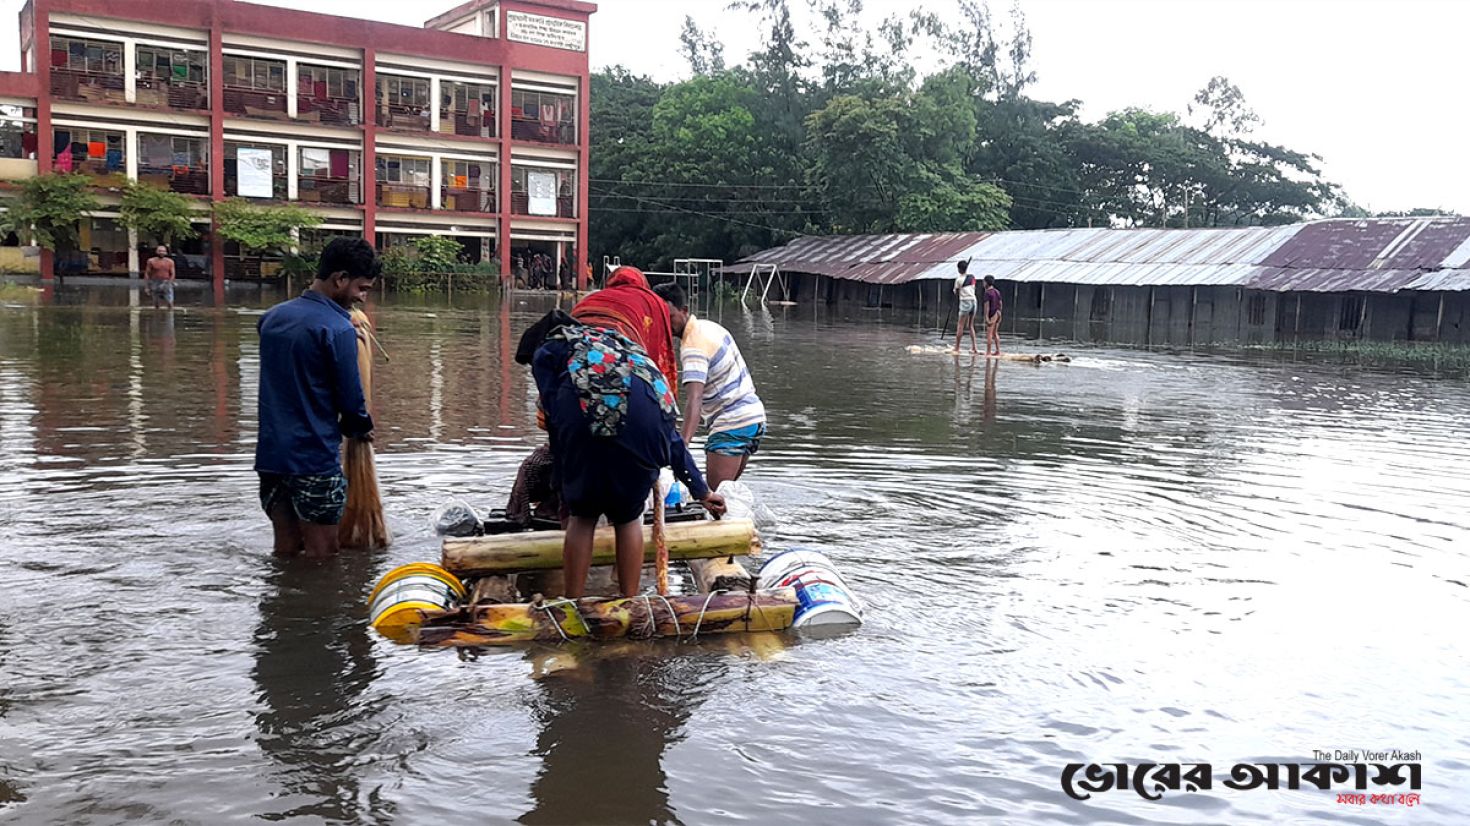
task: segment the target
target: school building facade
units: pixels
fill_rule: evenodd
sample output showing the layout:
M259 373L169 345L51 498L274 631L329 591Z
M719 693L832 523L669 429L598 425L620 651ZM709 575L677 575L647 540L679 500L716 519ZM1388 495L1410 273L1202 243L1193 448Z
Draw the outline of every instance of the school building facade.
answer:
M81 222L79 243L39 257L42 278L68 274L135 275L155 239L142 238L118 224L119 187L126 179L145 181L197 200L199 237L176 249L180 275L215 282L269 279L279 274L281 261L241 249L212 231L211 204L228 198L302 206L322 219L301 245L321 244L327 235L361 235L383 250L431 234L459 240L470 263L496 261L506 278L515 259L543 253L581 277L587 248L589 21L597 6L577 0L470 0L417 28L227 0L30 0L20 14L21 71L0 73L0 207L26 177L57 171L92 175L105 208ZM0 267L22 260L14 246L0 256Z

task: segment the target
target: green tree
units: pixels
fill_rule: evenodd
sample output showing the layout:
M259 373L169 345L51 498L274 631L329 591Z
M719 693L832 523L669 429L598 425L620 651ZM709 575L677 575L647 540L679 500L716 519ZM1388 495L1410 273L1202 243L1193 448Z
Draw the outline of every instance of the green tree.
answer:
M441 236L420 236L413 243L419 267L427 271L440 272L449 270L459 263L464 250L462 243L452 238Z
M928 173L923 176L922 185L900 199L895 229L900 232L1000 231L1009 227L1012 199L1004 190L992 184L964 179L958 170L950 169L940 173Z
M214 216L217 230L224 239L238 243L241 247L254 252L285 252L294 244L294 232L321 224L321 219L301 207L278 205L259 205L242 198L233 198L214 204Z
M83 174L50 173L26 179L21 185L19 195L8 203L6 212L0 216L0 227L8 232L12 231L29 243L54 251L61 245L74 246L78 240L79 221L88 214L100 210L102 205L90 188L92 180Z
M135 230L144 238L156 240L170 246L177 241L190 239L199 236L192 222L196 214L193 208L195 202L186 196L137 181L129 181L124 187L121 201L119 222L125 227Z

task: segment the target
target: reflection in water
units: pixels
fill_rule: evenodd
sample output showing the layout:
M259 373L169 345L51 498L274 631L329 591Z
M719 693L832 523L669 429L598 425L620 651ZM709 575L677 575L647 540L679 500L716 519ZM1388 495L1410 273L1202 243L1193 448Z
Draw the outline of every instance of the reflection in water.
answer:
M997 417L996 381L999 368L999 360L986 358L985 366L984 387L982 409L982 419L987 424L995 422Z
M394 806L374 794L363 794L354 771L354 759L361 753L365 724L371 724L372 711L360 698L377 673L367 626L360 613L373 577L373 562L365 555L346 554L325 562L262 556L261 564L270 566L265 580L268 591L260 605L260 621L254 635L255 661L252 673L261 706L256 716L259 748L278 766L275 776L285 790L279 809L265 819L285 819L307 816L346 821L391 819Z
M667 748L682 739L682 726L703 701L705 680L724 672L707 664L691 669L692 658L679 656L673 645L641 643L588 648L577 666L544 677L536 751L543 764L531 790L536 806L519 819L524 824L617 824L678 822L668 796L667 776L662 763ZM697 685L688 685L697 672Z

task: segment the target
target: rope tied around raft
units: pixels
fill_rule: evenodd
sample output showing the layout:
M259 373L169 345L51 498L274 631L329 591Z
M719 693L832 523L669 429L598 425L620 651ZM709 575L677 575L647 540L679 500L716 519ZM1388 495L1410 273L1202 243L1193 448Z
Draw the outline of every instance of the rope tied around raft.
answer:
M682 638L682 628L673 605L665 595L661 594L650 595L646 593L639 595L644 601L647 614L647 623L650 636L656 636L658 630L652 607L652 598L656 597L663 602L669 613L675 628L675 635L676 639Z
M590 627L581 614L575 600L564 598L550 602L539 601L531 606L535 610L546 611L551 619L553 625L561 636L564 642L570 642L571 638L567 635L560 622L550 615L551 609L561 605L570 605L572 613L576 615L583 628L590 636Z

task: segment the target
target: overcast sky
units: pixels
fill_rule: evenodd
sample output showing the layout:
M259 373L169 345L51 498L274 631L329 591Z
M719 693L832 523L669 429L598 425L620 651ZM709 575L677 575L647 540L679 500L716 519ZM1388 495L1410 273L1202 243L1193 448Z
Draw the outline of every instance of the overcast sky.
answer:
M1180 112L1212 75L1223 74L1238 84L1264 123L1257 136L1323 157L1325 173L1359 203L1375 211L1437 206L1470 214L1470 166L1462 157L1470 114L1451 93L1467 81L1464 40L1470 28L1470 0L1020 0L1034 38L1033 66L1040 79L1032 94L1053 100L1081 99L1088 119L1128 105ZM602 0L591 27L591 57L594 69L618 63L668 81L688 74L678 54L678 34L686 13L725 42L727 59L738 59L757 46L760 33L755 15L725 11L726 0ZM458 0L269 0L272 4L415 25L458 4ZM12 21L0 40L0 68L17 68L15 21L22 0L0 0L1 19ZM867 0L869 18L911 9L915 3ZM952 17L955 0L919 0L924 7ZM991 0L997 18L1006 16L1011 0ZM793 8L805 8L807 0L792 0Z

